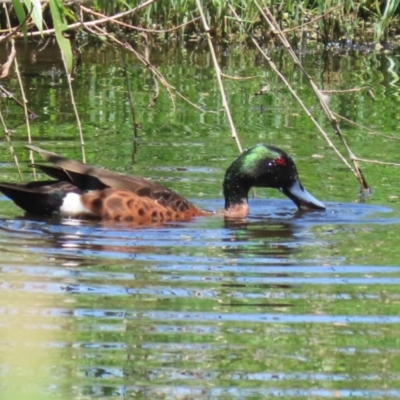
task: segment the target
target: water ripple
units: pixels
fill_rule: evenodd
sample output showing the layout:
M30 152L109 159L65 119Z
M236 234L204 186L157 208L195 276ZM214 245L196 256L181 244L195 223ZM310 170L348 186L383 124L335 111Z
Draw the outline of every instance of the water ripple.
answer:
M389 390L399 378L395 367L399 352L396 346L400 319L398 315L400 263L381 262L397 244L400 218L396 211L381 207L351 204L329 204L327 213L296 213L289 201L272 201L266 208L263 202L255 200L252 205L252 214L247 220L228 222L217 216L165 227L132 230L126 225L92 221L64 220L0 219L0 249L3 255L0 267L0 357L9 353L10 349L23 349L32 361L46 354L48 361L40 363L45 370L52 371L53 357L59 350L67 354L52 375L52 384L55 388L67 375L74 383L74 398L106 398L118 396L133 396L145 398L247 398L400 397L396 389ZM0 364L0 375L6 383L12 362L6 358ZM390 372L378 372L373 366L382 359ZM343 372L343 365L357 365L356 373ZM20 372L28 381L31 368L27 367ZM0 389L12 390L10 384L2 383Z

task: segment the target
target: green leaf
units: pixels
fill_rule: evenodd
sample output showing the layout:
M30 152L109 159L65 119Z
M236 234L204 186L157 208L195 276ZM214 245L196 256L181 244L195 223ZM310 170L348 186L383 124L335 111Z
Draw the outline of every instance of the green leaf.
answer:
M33 10L32 11L31 16L33 21L40 32L42 35L43 31L43 26L42 9L41 5L40 0L24 0L24 2L29 11Z
M130 9L131 8L128 4L126 0L119 0L119 2L126 6L127 9Z
M24 8L20 0L12 0L12 3L14 8L15 14L16 14L20 24L22 24L21 28L24 35L24 39L27 40L27 34L26 15Z
M67 73L70 74L72 70L73 58L71 46L70 41L63 36L63 31L67 29L67 23L64 15L63 10L62 4L60 0L50 0L49 3L55 31L56 39L59 46L67 68Z

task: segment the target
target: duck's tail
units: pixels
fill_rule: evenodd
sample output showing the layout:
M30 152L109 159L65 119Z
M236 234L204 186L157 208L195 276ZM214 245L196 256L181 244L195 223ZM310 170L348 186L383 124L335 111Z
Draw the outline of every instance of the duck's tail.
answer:
M30 214L41 215L51 215L60 211L60 208L63 204L65 196L69 193L78 193L76 187L68 182L52 181L40 181L42 182L18 183L8 183L0 182L0 191L14 202L19 207Z

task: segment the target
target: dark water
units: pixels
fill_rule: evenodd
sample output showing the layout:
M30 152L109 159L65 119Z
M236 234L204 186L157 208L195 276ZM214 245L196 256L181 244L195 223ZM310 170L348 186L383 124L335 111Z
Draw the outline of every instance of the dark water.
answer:
M2 399L160 398L164 399L225 398L400 398L399 384L400 324L399 304L400 264L399 259L400 209L398 203L400 172L393 167L365 164L362 168L374 192L366 204L357 203L358 185L351 173L339 162L264 64L250 53L233 51L221 61L228 75L259 75L258 80L225 82L229 100L244 147L260 142L275 143L293 155L306 188L328 206L325 212L297 212L293 204L275 191L257 190L257 198L251 200L251 214L245 221L229 222L218 216L155 228L133 229L124 224L66 219L27 219L6 197L0 197L0 391ZM224 207L220 191L223 173L238 152L229 136L207 51L200 49L153 56L154 61L171 83L206 110L202 113L177 99L175 112L164 90L154 107L148 106L155 89L151 76L132 59L131 78L141 130L137 148L134 152L126 88L117 53L111 49L93 50L84 53L84 63L73 85L84 129L87 161L118 171L142 175L174 188L202 208L217 209ZM336 68L318 64L318 54L304 61L323 86L331 89L372 84L379 101L374 101L365 93L331 96L332 108L358 122L394 138L399 120L394 104L399 89L384 61L396 55L352 55L336 61ZM47 73L61 68L54 50L46 49L35 66L25 60L29 52L20 52L24 81L30 92L30 106L40 117L32 125L34 144L79 160L81 153L75 119L68 101L69 95L62 75ZM343 128L358 157L398 162L398 142L345 124ZM13 141L26 179L32 179L25 149L25 126L13 130ZM5 141L0 150L1 180L18 180ZM7 111L7 124L15 126L24 115L10 102L2 102L2 112ZM284 59L282 66L300 92L312 102L301 76L290 75L290 62ZM268 77L274 91L259 99L251 96ZM17 91L13 75L6 83Z

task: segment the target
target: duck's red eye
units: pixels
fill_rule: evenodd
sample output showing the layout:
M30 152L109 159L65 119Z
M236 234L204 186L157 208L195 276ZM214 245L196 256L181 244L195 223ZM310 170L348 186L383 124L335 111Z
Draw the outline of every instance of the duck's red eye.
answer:
M283 157L278 157L280 158L275 159L275 163L278 165L285 165L286 161Z

